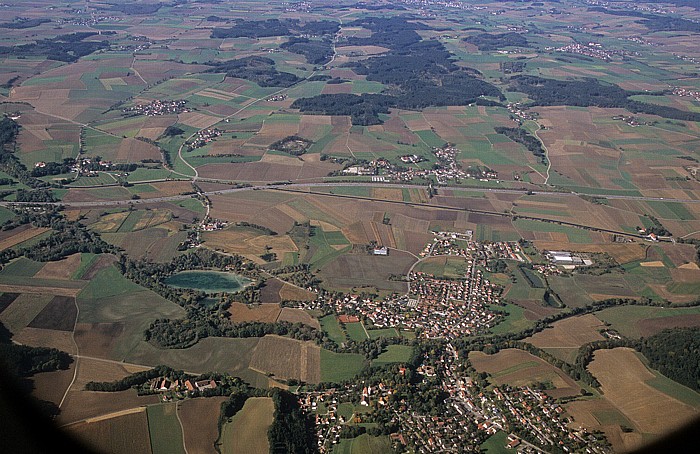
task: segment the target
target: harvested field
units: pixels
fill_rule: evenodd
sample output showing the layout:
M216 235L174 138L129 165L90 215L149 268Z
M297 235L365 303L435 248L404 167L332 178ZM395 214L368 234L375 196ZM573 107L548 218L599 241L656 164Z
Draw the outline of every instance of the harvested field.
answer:
M253 397L247 399L243 407L232 419L230 423L226 423L222 428L222 454L267 454L270 450L267 434L269 428L273 421L274 404L271 398L259 397Z
M389 281L390 274L405 274L416 259L406 253L392 250L389 256L372 256L364 254L349 254L343 255L334 260L324 267L319 274L325 285L330 288L349 289L363 287L375 287L381 290L406 292L406 282Z
M125 323L120 322L114 323L78 323L75 328L75 340L80 348L81 354L88 356L101 357L109 357L114 347L115 341L123 335Z
M77 315L77 310L75 298L60 296L55 296L33 320L29 323L28 327L51 330L66 331L73 331Z
M46 294L62 296L75 297L81 290L81 288L54 287L49 285L44 286L34 285L18 285L0 284L0 292L6 293L10 292L28 294Z
M606 326L601 321L592 314L588 314L582 316L567 318L554 323L551 327L537 333L526 340L536 346L542 348L577 348L587 343L605 339L598 331Z
M100 416L157 403L159 400L159 396L137 396L135 391L131 390L109 393L109 398L105 399L105 393L101 392L96 392L84 391L75 384L74 384L67 396L61 409L61 413L56 420L59 425L75 423L86 419L100 417Z
M66 390L72 381L75 367L75 361L65 370L46 372L35 374L32 378L33 385L32 396L42 400L48 401L58 405L63 397Z
M570 426L576 428L583 427L591 431L598 430L602 430L613 448L614 452L627 452L641 447L643 440L643 436L638 432L622 432L622 426L631 428L632 424L622 413L605 398L600 398L592 400L576 400L565 405L566 412L575 420Z
M221 403L227 400L227 397L213 397L209 398L188 399L180 403L178 409L178 413L184 430L185 446L189 454L208 454L212 452L215 443L219 435L217 424L221 409Z
M475 368L479 371L485 371L491 375L489 381L497 385L506 384L513 386L524 386L536 382L550 382L555 388L544 391L554 398L579 395L580 386L563 372L539 358L527 352L517 349L505 349L493 355L487 355L482 352L471 352L469 358Z
M678 428L700 414L700 409L692 407L651 386L647 382L655 379L655 375L644 365L634 350L626 348L617 348L610 350L599 350L594 353L594 360L589 364L588 368L601 384L601 389L608 400L623 413L642 433L659 435L667 433Z
M257 370L267 374L271 373L276 377L283 379L295 378L308 383L318 383L320 379L320 348L309 342L304 342L272 335L267 335L261 339L254 351L250 364L251 369Z
M54 279L70 279L78 268L81 262L81 254L77 253L69 256L61 260L47 263L42 268L33 276L37 278Z
M118 454L151 453L151 445L145 408L137 408L133 412L91 422L83 422L69 426L67 430L87 445L98 452L102 452Z
M272 323L276 322L282 310L278 304L266 303L254 306L249 306L245 304L234 302L228 310L231 320L238 323L243 322L251 322L255 321Z
M40 347L46 347L55 348L71 354L76 354L76 348L72 336L72 331L64 331L27 327L14 334L13 340L25 345Z
M8 231L13 233L12 235L5 237L0 237L0 250L7 249L30 239L50 230L49 228L27 226L27 228L19 228Z
M312 301L317 297L316 293L303 289L287 283L281 288L279 293L282 300L295 301Z
M286 321L292 323L301 323L312 327L320 330L320 324L318 320L310 315L302 309L288 308L286 307L282 309L277 321Z

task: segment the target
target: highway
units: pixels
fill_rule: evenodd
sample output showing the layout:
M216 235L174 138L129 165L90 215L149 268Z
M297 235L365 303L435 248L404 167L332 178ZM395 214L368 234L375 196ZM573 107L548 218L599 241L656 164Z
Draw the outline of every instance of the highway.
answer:
M285 190L291 192L298 192L302 189L317 188L350 187L368 187L414 189L425 189L426 185L370 182L310 182L306 183L275 183L232 188L202 192L205 196L222 195L255 190ZM472 192L493 193L515 193L525 195L546 195L552 197L571 197L588 196L603 199L613 200L656 201L686 203L700 203L700 199L685 199L623 195L592 195L575 192L553 191L542 191L519 189L440 186L436 189L461 190ZM128 205L130 204L143 205L183 200L194 197L194 193L171 196L150 198L76 202L20 202L0 201L0 206L24 205L22 204L35 205L47 204L75 208ZM207 182L227 184L233 184L229 182L199 178L197 182ZM349 197L386 202L386 200L368 197ZM441 208L440 206L428 204L418 204L425 206Z

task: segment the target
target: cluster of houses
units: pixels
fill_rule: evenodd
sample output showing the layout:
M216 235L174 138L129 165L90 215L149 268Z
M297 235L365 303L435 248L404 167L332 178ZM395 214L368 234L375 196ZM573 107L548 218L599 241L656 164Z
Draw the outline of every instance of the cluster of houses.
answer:
M358 317L370 322L376 328L395 328L418 331L423 338L451 338L484 332L497 322L498 316L486 306L500 303L501 288L491 284L474 265L470 264L465 280L443 280L424 273L413 273L409 276L410 296L388 297L382 300L362 299L355 295L348 295L338 298L334 298L316 306L330 305L337 314L354 314Z
M437 160L437 165L429 169L399 167L384 158L376 159L365 165L355 165L345 168L342 173L348 175L371 176L381 176L383 181L409 182L416 178L426 179L434 177L439 185L452 181L458 181L469 178L485 181L498 179L497 172L487 168L470 167L467 171L463 170L457 158L460 152L459 148L449 145L439 148L432 148ZM402 163L409 164L414 164L427 160L423 157L414 154L399 156Z
M122 112L135 115L156 116L189 112L189 110L186 106L186 100L155 100L147 104L139 104L128 108L124 108Z
M653 125L651 124L653 123L640 121L637 117L629 115L617 115L612 117L613 120L617 120L622 121L632 127Z
M394 391L383 383L372 384L361 382L347 384L343 389L334 388L322 391L313 391L301 393L299 399L301 409L307 413L314 416L318 449L320 453L334 452L334 445L340 442L342 427L347 424L358 424L363 423L365 417L370 410L389 405L389 399ZM346 419L339 412L339 406L347 402L354 406L368 407L361 412L355 411Z
M696 90L689 90L685 88L677 87L673 87L672 92L675 95L681 97L691 97L695 99L693 100L700 102L700 91Z
M412 311L401 314L405 324L414 329L420 328L421 336L428 338L453 338L466 335L472 335L484 332L497 323L498 316L487 307L492 304L500 304L500 296L502 289L485 279L481 270L472 262L468 267L465 280L454 280L438 279L429 274L413 273L409 274L411 300L415 301Z
M198 392L203 392L209 389L216 389L217 385L216 381L211 379L206 379L197 381L188 379L183 381L179 380L173 380L168 377L161 376L150 381L148 385L148 390L152 393L160 393L162 396L162 400L166 401L171 400L175 397L181 399Z
M442 381L438 384L447 394L446 405L447 411L439 416L420 415L409 410L405 415L399 417L402 434L414 445L418 447L417 452L443 452L474 444L476 449L483 438L478 436L478 431L490 436L499 431L510 431L504 447L520 452L542 452L541 448L536 447L523 439L522 435L527 434L528 439L537 441L540 447L556 447L565 452L578 452L588 449L588 453L604 453L609 451L608 447L582 429L573 427L571 418L567 417L563 408L544 392L525 386L521 387L501 386L489 390L479 386L467 375L458 371L459 353L449 342L440 356L436 358L425 357L419 369L430 370ZM465 419L474 421L476 431L470 432L463 423Z
M593 58L597 58L607 62L612 60L614 56L620 56L639 55L638 52L631 52L623 50L612 50L603 48L602 44L598 43L590 42L586 44L575 43L557 48L551 47L546 47L545 50L578 54Z
M264 100L267 102L278 102L286 100L288 96L287 94L278 94L269 97Z
M512 119L522 125L522 121L531 120L536 120L538 116L537 112L531 111L530 112L529 107L525 106L521 103L515 102L511 102L507 104L507 108L510 114Z
M472 231L468 229L467 233L451 232L434 232L435 237L432 242L427 243L423 250L419 253L420 257L437 256L455 256L480 260L485 265L487 259L502 259L513 260L521 262L525 261L524 255L520 246L517 242L491 242L487 243L477 242L472 240Z
M186 142L187 147L187 151L191 151L195 149L200 148L213 141L217 137L221 136L224 132L216 128L208 128L198 131L190 141Z

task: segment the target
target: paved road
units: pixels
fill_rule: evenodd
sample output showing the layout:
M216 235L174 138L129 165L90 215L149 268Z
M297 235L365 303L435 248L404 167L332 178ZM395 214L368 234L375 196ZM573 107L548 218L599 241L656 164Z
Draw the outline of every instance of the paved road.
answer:
M270 184L231 188L204 192L206 196L227 194L255 190L295 190L317 187L331 188L336 187L371 187L417 189L425 189L426 185L381 183L375 182L312 182L308 183L292 183ZM142 205L183 200L191 198L196 194L185 194L173 196L138 199L131 199L100 201L72 202L48 202L42 204L57 205L79 208L86 207L115 206L134 204ZM574 192L552 191L537 191L521 189L456 187L438 187L438 189L453 189L487 193L513 193L535 195L546 195L552 197L577 197L583 195L591 195ZM687 203L700 203L700 199L685 199L620 195L602 195L594 197L602 199L613 199L647 201L657 201ZM0 206L5 206L24 204L19 202L0 201ZM228 183L221 180L210 180L199 177L198 182L207 182ZM357 197L359 198L372 199L369 197ZM380 202L384 199L374 199Z

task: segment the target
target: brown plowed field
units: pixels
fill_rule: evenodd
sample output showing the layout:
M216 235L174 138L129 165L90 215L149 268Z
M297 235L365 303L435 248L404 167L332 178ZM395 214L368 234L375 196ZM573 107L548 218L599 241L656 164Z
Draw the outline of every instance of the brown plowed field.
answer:
M209 398L187 399L181 403L178 409L178 413L184 430L185 444L188 454L210 454L214 448L214 444L219 436L217 423L221 410L221 405L228 397L213 397Z
M135 412L93 422L83 422L70 426L67 430L77 438L98 452L112 453L117 454L151 453L151 445L146 412L144 407Z
M255 306L249 306L242 303L232 303L231 307L228 310L231 320L238 323L243 322L265 322L272 323L276 322L281 310L280 306L277 304L262 304Z
M310 383L318 383L320 379L320 348L312 343L276 336L269 335L262 338L256 347L251 360L250 368L265 373L270 373L277 377L284 379L294 378Z
M80 265L81 261L81 254L77 253L69 256L62 260L50 262L47 263L33 276L37 278L56 279L70 279Z
M74 326L77 315L77 309L74 298L62 296L54 296L53 298L35 318L29 323L28 327L51 330L66 331L73 331Z
M320 324L318 320L310 315L306 312L301 309L289 308L283 308L278 318L278 321L286 321L292 323L302 323L317 329L320 329Z

